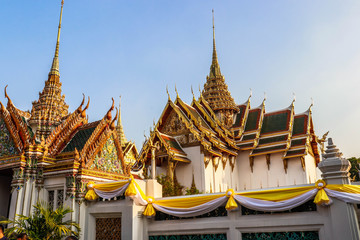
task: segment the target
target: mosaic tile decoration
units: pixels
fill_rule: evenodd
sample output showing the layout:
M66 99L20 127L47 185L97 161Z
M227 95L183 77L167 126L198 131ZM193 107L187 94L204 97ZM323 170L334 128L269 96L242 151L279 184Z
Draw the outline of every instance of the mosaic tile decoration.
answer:
M0 158L3 157L15 155L19 154L18 148L17 150L12 139L4 121L0 116Z
M113 136L111 136L107 141L102 149L99 153L95 158L93 163L90 168L91 169L96 169L107 172L117 173L122 174L124 173L121 164L120 160L118 160L117 151L114 141Z

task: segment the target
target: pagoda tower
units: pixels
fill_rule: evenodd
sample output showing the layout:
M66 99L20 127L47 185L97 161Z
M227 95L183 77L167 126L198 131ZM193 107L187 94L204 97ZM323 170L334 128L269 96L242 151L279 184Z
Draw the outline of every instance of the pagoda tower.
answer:
M212 11L213 15L213 44L212 63L210 67L210 72L206 79L207 80L202 91L202 95L209 104L212 109L216 114L220 121L224 123L228 127L232 127L234 114L239 111L229 91L224 77L221 73L220 68L218 61L216 49L215 38L214 15L214 11Z
M31 117L29 121L31 127L36 136L39 141L42 137L46 138L52 131L52 130L62 122L62 119L68 115L68 106L65 102L65 95L62 95L61 89L62 83L60 82L59 63L58 56L59 58L59 46L61 26L62 18L63 6L64 2L62 0L61 5L60 17L55 52L52 64L50 71L48 75L48 79L45 83L45 86L42 92L39 93L39 99L32 103Z

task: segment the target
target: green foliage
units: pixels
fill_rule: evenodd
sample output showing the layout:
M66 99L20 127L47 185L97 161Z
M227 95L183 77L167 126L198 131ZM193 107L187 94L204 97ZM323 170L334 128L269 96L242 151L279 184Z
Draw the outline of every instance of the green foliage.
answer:
M189 195L202 194L202 192L201 192L195 187L196 188L190 187L192 188L186 188L185 191L185 195Z
M350 171L349 169L351 181L360 181L359 172L359 168L360 158L359 158L352 157L348 159L350 161L351 165Z
M167 176L163 174L160 175L156 177L157 180L162 186L163 197L174 196L179 196L183 195L183 186L179 184L175 177L173 182L168 176Z
M80 228L78 224L72 221L63 221L66 214L73 212L70 208L65 208L61 206L55 210L47 204L42 202L38 202L34 207L33 213L29 216L19 215L13 220L5 220L0 222L0 224L6 224L12 227L7 228L5 232L6 235L11 237L19 233L26 233L30 240L60 240L67 236L73 235L77 237L79 236ZM72 231L72 227L76 229L76 231Z

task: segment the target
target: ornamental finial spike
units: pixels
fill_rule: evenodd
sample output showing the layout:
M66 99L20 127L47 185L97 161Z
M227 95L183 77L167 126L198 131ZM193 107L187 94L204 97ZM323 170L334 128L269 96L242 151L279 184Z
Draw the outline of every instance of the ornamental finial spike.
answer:
M192 84L191 87L191 91L193 96L193 100L196 100L193 89Z
M166 86L166 90L168 97L168 101L171 101L171 99L168 89L168 85Z
M213 46L212 63L210 68L210 72L209 77L214 77L221 76L220 67L218 61L216 49L215 38L215 32L214 15L214 9L212 9L212 19L213 37Z
M50 69L49 75L55 75L60 76L59 69L59 59L58 61L59 53L59 48L60 36L61 30L62 14L63 10L64 0L62 0L61 3L61 7L59 23L58 29L57 40L56 45L55 52L52 64L51 71Z
M175 90L177 97L178 99L179 97L179 96L176 85L175 83Z

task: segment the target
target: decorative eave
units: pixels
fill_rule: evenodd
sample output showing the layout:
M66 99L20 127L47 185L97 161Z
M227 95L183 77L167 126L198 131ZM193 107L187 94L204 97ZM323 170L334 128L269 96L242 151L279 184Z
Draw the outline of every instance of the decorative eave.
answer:
M90 97L86 106L82 111L82 109L85 99L85 95L83 100L78 108L72 114L68 115L66 119L58 126L53 130L46 140L46 145L48 148L48 152L50 156L54 156L58 154L64 148L66 143L69 142L71 138L74 134L77 128L81 126L82 124L86 123L86 111L89 106Z
M18 167L24 167L26 166L26 162L25 157L23 154L18 154L20 155L9 156L1 158L0 159L0 170L7 169L12 169Z
M2 115L6 126L14 142L16 148L21 152L23 152L24 148L24 146L23 142L22 142L18 131L13 121L12 120L10 113L8 111L0 101L1 113Z
M234 137L235 139L239 139L243 133L245 128L245 124L247 119L250 108L250 96L247 101L243 104L237 106L240 110L236 115L235 121L237 117L237 116L242 113L241 110L241 108L245 108L243 113L242 115L244 116L240 116L239 125L240 126L235 125L235 122L232 128L232 130L234 133Z
M5 88L5 96L8 100L7 107L7 109L19 134L21 140L24 147L29 144L31 137L28 131L28 127L27 126L24 122L20 114L19 115L19 110L16 108L8 95L6 89L7 89L7 85Z

